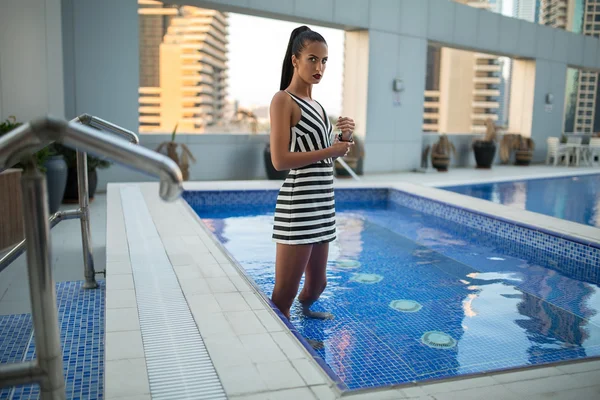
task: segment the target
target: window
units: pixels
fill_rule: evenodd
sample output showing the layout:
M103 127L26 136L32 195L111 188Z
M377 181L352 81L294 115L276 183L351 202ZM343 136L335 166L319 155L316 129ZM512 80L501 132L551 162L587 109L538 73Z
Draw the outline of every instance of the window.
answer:
M577 121L578 124L582 124L583 122L583 120L578 118Z
M586 115L588 116L592 116L592 111L586 111Z
M588 85L588 90L594 90L595 88L596 87L592 85Z
M592 102L588 102L587 105L587 107L593 107L594 106Z
M587 97L587 99L593 99L594 98L594 94L588 94Z
M581 79L582 82L586 82L588 81L588 77L587 76L583 76Z

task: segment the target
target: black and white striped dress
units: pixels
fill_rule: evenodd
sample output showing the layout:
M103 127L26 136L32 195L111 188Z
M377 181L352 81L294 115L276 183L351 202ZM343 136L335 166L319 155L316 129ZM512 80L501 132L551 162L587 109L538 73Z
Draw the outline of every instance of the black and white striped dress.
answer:
M310 165L291 170L278 194L275 212L273 235L273 240L279 243L292 245L321 243L333 241L336 237L335 206L333 184L333 160L329 158ZM291 129L290 152L304 152L324 149L331 146L332 141L331 137L332 127L323 108L324 119L320 114L310 103L286 91L299 106L301 110L301 120Z

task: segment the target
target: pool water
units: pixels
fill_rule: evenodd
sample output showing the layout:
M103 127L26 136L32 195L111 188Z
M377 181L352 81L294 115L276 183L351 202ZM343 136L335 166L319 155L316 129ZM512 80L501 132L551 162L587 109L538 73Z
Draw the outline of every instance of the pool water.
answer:
M323 348L316 351L348 389L367 388L582 358L600 354L600 289L597 285L576 280L520 255L511 242L385 201L364 208L337 202L338 239L330 244L327 288L313 309L334 313L335 320L323 321L302 318L296 302L291 314L291 322L304 337L323 342ZM204 222L262 291L270 298L274 282L275 243L271 240L274 206L192 206Z
M600 227L600 174L591 175L529 180L508 182L442 187L443 189L470 196L479 198L498 203L571 221L596 227Z

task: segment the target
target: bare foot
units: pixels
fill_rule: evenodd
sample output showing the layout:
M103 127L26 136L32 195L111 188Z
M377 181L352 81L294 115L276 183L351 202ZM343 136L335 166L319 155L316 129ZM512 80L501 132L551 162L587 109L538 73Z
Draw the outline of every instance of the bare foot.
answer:
M334 315L330 313L326 312L318 312L312 311L308 308L310 307L303 306L302 308L302 312L305 317L310 318L325 320L329 320L334 319Z
M307 338L306 339L309 344L310 344L313 349L318 350L325 348L323 342Z

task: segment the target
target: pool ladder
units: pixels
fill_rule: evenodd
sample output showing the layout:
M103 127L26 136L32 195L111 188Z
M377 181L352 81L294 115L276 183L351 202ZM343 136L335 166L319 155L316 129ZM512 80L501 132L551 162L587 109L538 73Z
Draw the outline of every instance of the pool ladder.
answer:
M48 117L41 117L17 128L0 138L0 172L20 162L25 165L21 179L25 235L26 239L21 242L0 260L0 272L26 250L32 315L37 358L32 361L0 365L0 388L33 383L39 383L42 400L66 400L63 362L54 281L52 277L50 250L50 229L62 220L79 218L81 223L84 263L85 288L97 288L93 261L89 222L89 201L87 167L87 152L153 175L160 177L159 194L164 201L172 201L178 198L182 191L182 174L176 163L169 158L146 148L131 145L138 142L137 136L132 132L99 118L85 114L70 121ZM77 151L77 164L79 209L56 213L49 218L46 178L38 169L32 154L56 141ZM102 131L108 131L120 137L108 135Z

